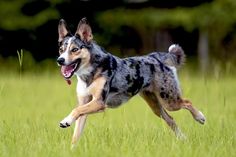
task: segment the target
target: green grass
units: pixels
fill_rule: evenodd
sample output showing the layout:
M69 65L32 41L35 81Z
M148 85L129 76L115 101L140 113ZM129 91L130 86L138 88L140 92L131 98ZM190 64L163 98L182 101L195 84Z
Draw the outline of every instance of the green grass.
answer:
M42 73L36 72L26 73L22 73L20 78L19 73L10 73L6 71L1 71L0 84L0 156L5 157L12 156L17 157L26 156L35 157L50 156L54 157L67 156L83 156L88 157L92 156L131 157L157 156L184 157L230 157L236 155L236 99L235 95L236 83L236 79L232 76L222 77L223 75L205 78L198 76L193 76L187 71L181 73L180 78L184 96L192 100L194 106L201 110L207 118L206 125L201 125L194 121L190 113L185 110L170 113L175 119L177 123L188 138L185 140L177 140L164 121L154 115L150 109L140 97L136 97L117 109L109 109L104 113L93 114L89 116L82 138L80 140L76 149L72 151L70 149L70 144L74 126L66 129L59 128L59 123L72 109L76 103L76 97L75 88L76 82L75 78L69 87L57 71L48 69Z

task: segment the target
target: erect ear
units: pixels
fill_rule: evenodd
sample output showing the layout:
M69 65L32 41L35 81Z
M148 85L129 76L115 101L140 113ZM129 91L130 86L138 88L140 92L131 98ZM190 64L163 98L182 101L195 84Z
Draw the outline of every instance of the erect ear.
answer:
M86 18L82 18L79 23L77 29L77 30L75 35L80 37L81 40L85 42L89 42L87 43L91 42L92 38L93 39L92 31L90 25L88 23Z
M65 20L61 19L59 22L58 28L58 32L59 36L58 42L61 42L66 36L71 34L70 31L69 31L66 23Z

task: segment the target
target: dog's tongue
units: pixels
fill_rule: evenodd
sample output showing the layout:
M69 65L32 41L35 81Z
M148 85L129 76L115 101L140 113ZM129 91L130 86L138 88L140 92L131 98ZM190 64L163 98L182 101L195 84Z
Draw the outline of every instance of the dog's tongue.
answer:
M61 66L61 72L64 77L70 77L70 76L73 71L74 67L70 65L68 66Z
M71 65L67 66L61 66L61 71L62 75L66 78L67 77L71 77L72 71L73 73L74 67ZM67 79L66 80L69 85L71 84L71 80Z

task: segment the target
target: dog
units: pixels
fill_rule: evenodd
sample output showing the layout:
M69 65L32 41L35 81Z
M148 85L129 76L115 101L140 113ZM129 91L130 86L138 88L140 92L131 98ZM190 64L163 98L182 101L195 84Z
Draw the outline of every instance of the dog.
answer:
M93 38L92 30L86 18L82 18L79 23L75 34L72 35L67 26L66 22L62 19L59 22L58 28L59 38L59 53L60 55L57 60L58 65L61 66L61 72L64 78L70 83L70 78L74 75L76 75L78 80L76 89L78 98L78 105L72 110L70 114L63 119L60 123L60 127L66 128L75 122L75 127L72 139L72 145L75 145L79 138L83 130L86 120L88 114L95 113L103 111L107 108L115 108L126 102L132 97L138 94L145 100L154 113L154 114L163 119L179 138L183 135L173 119L166 111L176 111L181 109L185 109L189 110L195 120L202 124L205 122L205 118L202 112L193 107L191 101L183 98L182 97L180 86L176 71L181 67L185 60L185 55L183 49L178 45L174 44L170 46L167 53L163 52L154 52L144 56L130 57L121 59L107 52L94 41Z

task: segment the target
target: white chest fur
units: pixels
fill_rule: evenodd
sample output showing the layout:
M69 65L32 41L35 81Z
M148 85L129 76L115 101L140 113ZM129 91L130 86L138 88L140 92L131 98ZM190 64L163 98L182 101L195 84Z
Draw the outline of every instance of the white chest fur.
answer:
M89 93L89 86L88 88L86 82L83 81L80 77L84 75L90 75L88 74L92 71L92 67L91 66L84 68L82 65L82 68L81 66L77 72L75 72L75 74L77 77L77 85L76 92L77 90L77 95L84 96L88 95Z
M88 88L86 82L83 81L83 79L82 81L78 75L77 77L77 81L78 79L77 85L77 89L76 87L77 94L81 96L85 96L88 95Z

